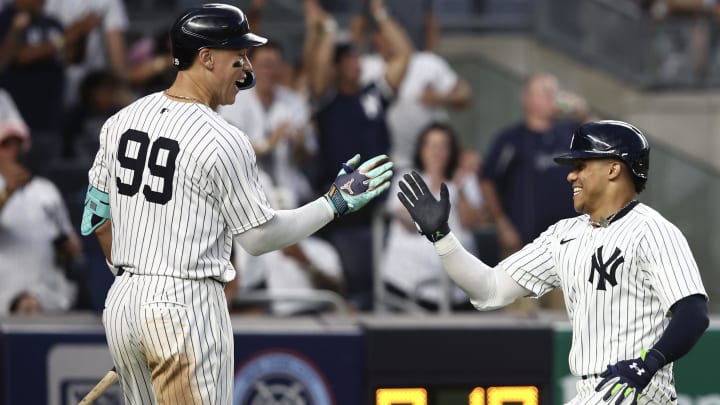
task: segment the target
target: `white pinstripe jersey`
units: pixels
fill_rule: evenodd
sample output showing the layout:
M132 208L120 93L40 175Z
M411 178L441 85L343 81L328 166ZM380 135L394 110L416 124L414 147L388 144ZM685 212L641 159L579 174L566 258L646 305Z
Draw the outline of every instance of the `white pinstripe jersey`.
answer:
M210 277L223 281L233 280L235 272L229 261L233 236L268 221L274 214L259 182L254 153L246 135L225 121L208 106L170 100L160 92L139 99L107 120L100 133L100 147L89 173L89 184L110 195L112 226L112 261L114 265L126 267L132 273L195 279Z
M644 204L630 205L617 214L607 227L592 227L588 215L562 220L550 227L534 241L500 263L510 277L539 297L555 287L562 287L573 332L569 362L571 371L576 375L600 374L611 363L639 357L641 350L651 348L659 339L669 322L668 313L671 306L680 299L693 294L706 294L696 263L686 240L679 230L656 211ZM644 393L648 399L674 397L672 364L660 370Z

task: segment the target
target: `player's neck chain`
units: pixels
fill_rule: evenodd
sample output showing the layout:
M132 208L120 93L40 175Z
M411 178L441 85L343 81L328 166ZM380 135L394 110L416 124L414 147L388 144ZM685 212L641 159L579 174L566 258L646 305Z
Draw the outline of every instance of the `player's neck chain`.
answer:
M163 92L166 95L173 98L185 100L202 104L206 104L204 102L197 98L188 96L176 95L169 93L167 90Z
M620 218L637 204L638 202L637 200L633 199L617 211L606 218L606 217L601 216L598 221L590 221L590 223L594 228L601 227L606 227L615 220Z

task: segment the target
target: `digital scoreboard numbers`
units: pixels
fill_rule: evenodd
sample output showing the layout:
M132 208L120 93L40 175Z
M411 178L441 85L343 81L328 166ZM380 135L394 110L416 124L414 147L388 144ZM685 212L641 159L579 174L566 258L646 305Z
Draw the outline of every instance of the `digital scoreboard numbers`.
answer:
M439 405L450 402L460 404L457 398L462 397L470 405L539 405L539 389L535 386L492 386L490 387L475 387L467 390L447 389L433 389L430 397L426 388L377 388L376 393L376 405Z

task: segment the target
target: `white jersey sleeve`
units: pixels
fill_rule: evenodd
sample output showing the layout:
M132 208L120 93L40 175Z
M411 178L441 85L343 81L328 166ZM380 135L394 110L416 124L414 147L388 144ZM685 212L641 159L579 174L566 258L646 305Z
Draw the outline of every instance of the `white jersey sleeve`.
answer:
M686 239L677 227L667 221L656 221L647 221L647 226L642 235L638 250L641 265L648 276L665 311L669 311L670 307L679 300L690 295L701 294L707 297L700 275L698 267Z
M108 165L108 160L106 155L107 147L107 138L108 130L115 118L115 115L106 121L101 129L99 137L99 148L94 160L93 164L89 172L89 184L102 192L109 193L109 185L110 175Z
M211 174L213 193L220 206L220 210L231 233L238 234L265 223L274 216L274 212L270 205L260 182L254 153L249 141L239 130L235 129L238 137L216 137L216 157Z
M556 271L556 261L554 249L558 238L556 231L558 224L554 224L540 235L532 242L528 244L519 251L500 262L500 266L521 286L532 292L535 297L539 297L560 286L560 279Z

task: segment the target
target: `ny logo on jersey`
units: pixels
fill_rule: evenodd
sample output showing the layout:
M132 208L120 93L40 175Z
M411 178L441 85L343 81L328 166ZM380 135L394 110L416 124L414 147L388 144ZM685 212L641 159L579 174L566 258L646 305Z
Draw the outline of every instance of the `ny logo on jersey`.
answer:
M593 283L594 281L595 272L597 272L599 276L597 286L597 290L606 290L605 283L607 281L614 287L617 283L615 276L616 270L624 261L624 259L621 255L621 251L617 246L611 257L606 261L603 260L603 245L597 249L596 253L593 254L591 262L591 270L588 282Z

